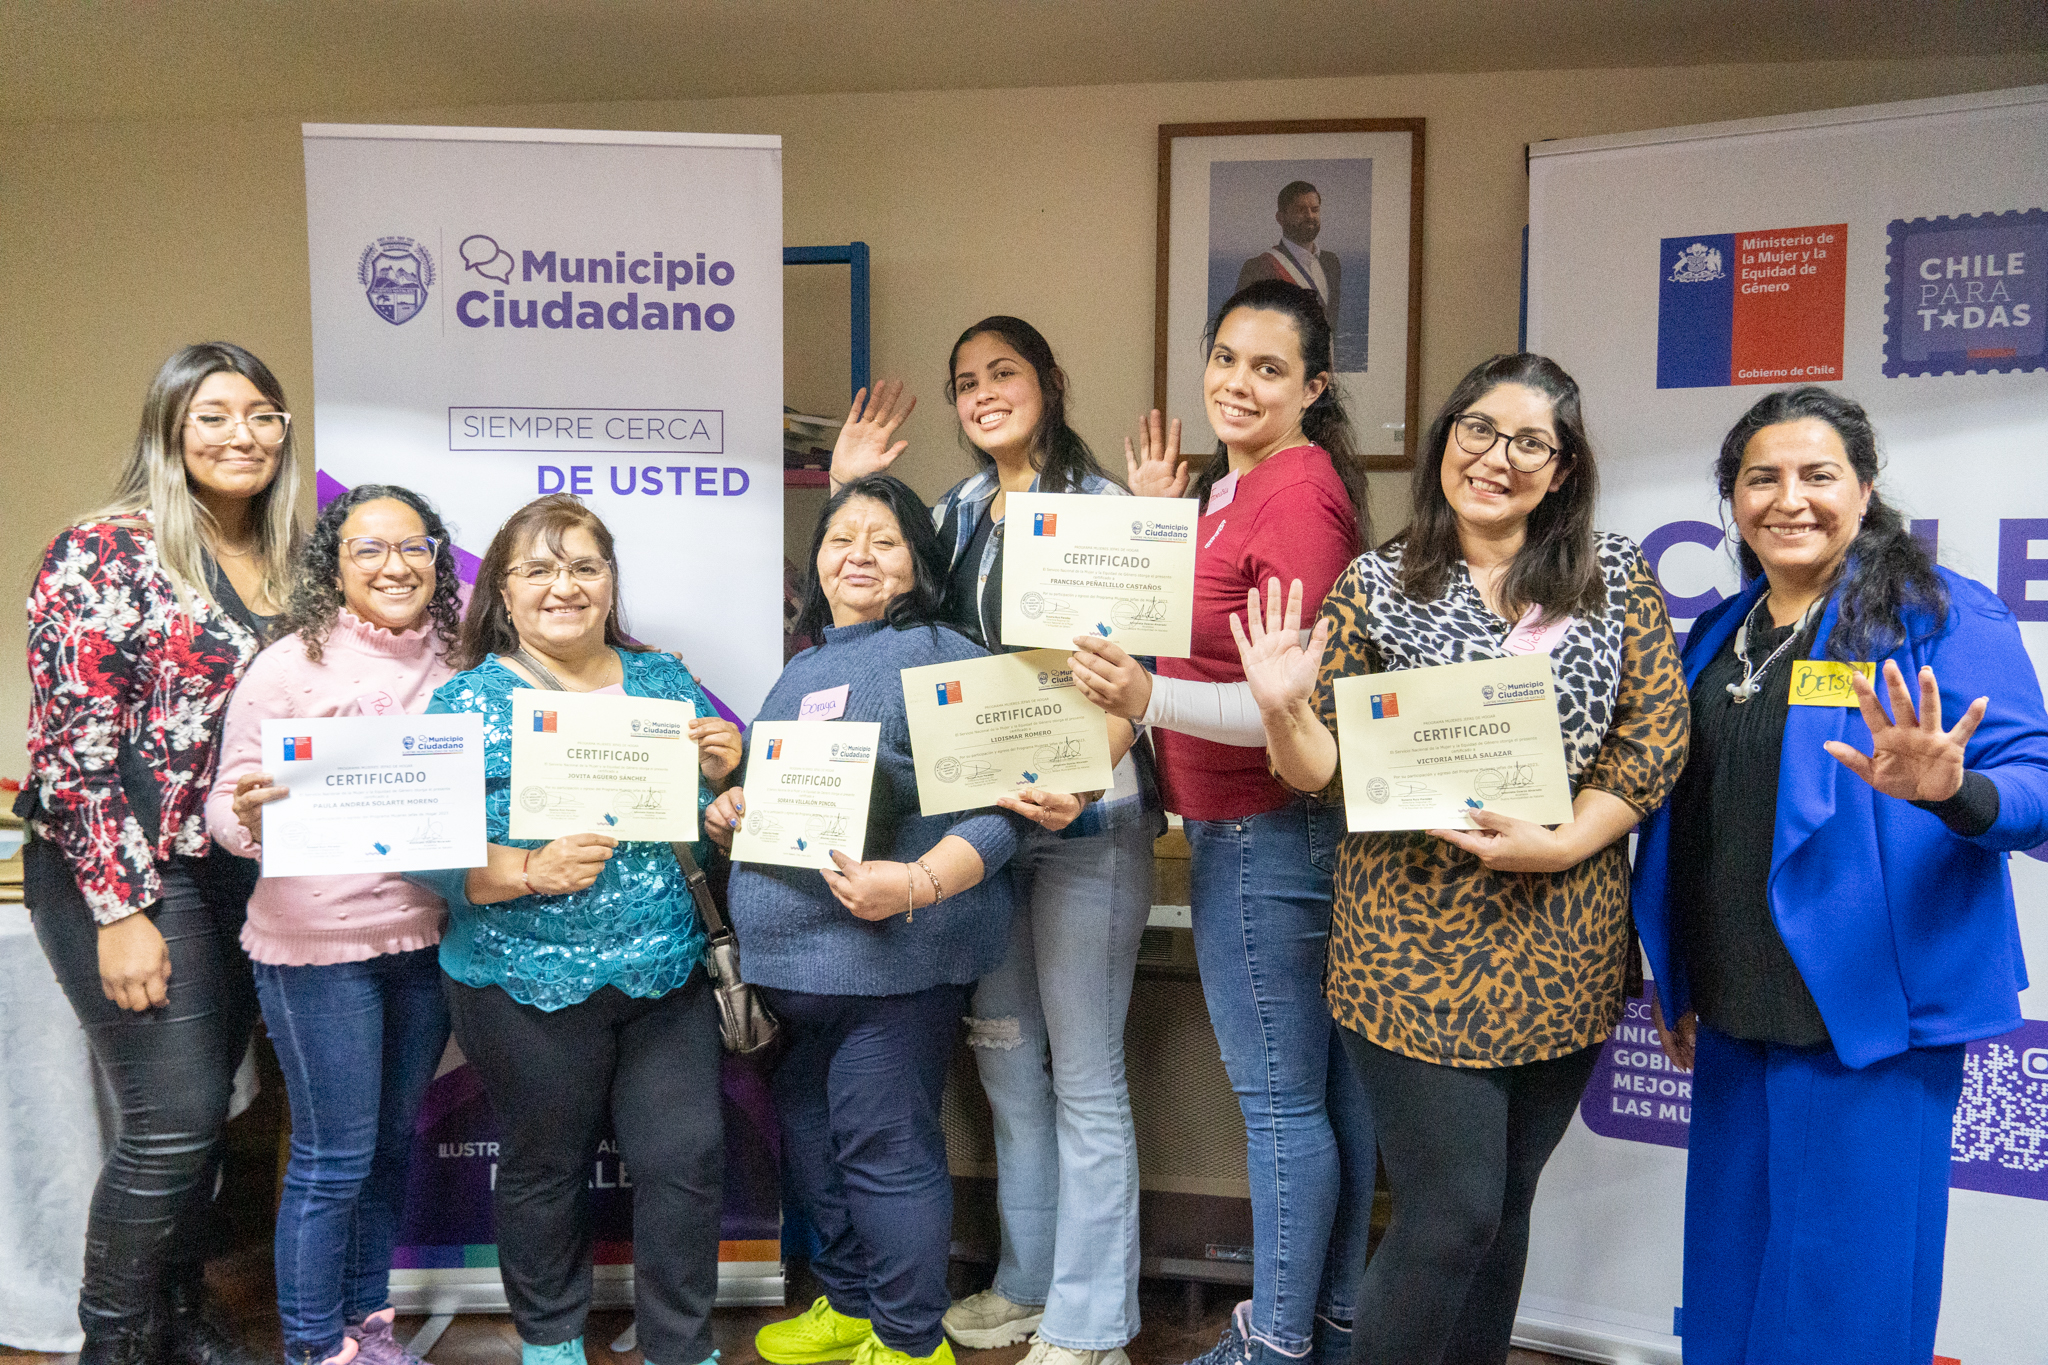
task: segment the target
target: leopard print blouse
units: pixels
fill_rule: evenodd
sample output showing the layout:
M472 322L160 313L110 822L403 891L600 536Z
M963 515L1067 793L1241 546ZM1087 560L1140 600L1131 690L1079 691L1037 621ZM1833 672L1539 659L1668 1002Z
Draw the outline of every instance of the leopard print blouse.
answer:
M1383 1048L1437 1064L1479 1069L1557 1058L1604 1040L1621 1016L1629 955L1634 952L1626 839L1617 841L1571 869L1554 875L1489 871L1473 855L1421 832L1347 833L1340 844L1325 989L1334 1018ZM1635 543L1603 533L1596 544L1607 597L1601 616L1576 619L1550 651L1572 787L1605 790L1646 816L1666 800L1686 759L1689 713L1683 676L1662 597ZM1321 607L1335 627L1315 699L1325 724L1336 731L1332 682L1339 677L1501 657L1509 626L1488 609L1461 563L1442 599L1418 602L1400 592L1398 546L1360 556ZM1341 770L1317 799L1341 804Z

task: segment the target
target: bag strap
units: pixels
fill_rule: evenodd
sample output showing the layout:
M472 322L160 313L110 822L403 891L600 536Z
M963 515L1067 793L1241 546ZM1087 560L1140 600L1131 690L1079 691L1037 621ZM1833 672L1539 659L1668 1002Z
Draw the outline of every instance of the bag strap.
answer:
M506 657L518 663L530 672L539 683L541 690L568 691L561 680L522 647L512 650Z

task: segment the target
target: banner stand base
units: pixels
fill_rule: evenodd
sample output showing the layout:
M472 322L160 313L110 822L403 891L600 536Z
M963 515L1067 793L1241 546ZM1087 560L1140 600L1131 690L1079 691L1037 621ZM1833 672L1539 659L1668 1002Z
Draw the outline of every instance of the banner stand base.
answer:
M1513 1346L1611 1365L1681 1365L1681 1342L1679 1338L1610 1321L1573 1315L1548 1309L1532 1311L1526 1300L1517 1316L1512 1337Z
M421 1336L430 1330L436 1340L448 1324L434 1322L466 1313L505 1313L509 1309L497 1267L434 1269L393 1269L390 1274L390 1303L400 1314L428 1314L431 1320ZM785 1280L781 1261L728 1261L720 1263L717 1307L779 1306L785 1302ZM629 1265L601 1265L593 1268L592 1307L600 1310L633 1307L633 1268ZM424 1353L415 1345L414 1354Z

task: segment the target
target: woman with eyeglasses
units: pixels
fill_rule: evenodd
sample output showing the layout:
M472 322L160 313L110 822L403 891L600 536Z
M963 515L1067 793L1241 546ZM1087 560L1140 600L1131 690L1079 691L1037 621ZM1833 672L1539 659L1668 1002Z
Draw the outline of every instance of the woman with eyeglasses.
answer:
M209 1216L233 1077L252 1030L257 1005L240 936L254 869L209 842L202 807L214 770L221 713L282 602L305 520L295 508L299 471L284 394L272 371L242 347L216 342L185 347L166 360L148 389L132 455L110 502L51 541L29 597L30 781L17 806L33 836L24 854L25 895L39 940L116 1096L121 1120L91 1205L80 1308L86 1364L241 1365L256 1359L229 1337L203 1302L203 1262L216 1241Z
M1355 1358L1375 1362L1499 1362L1506 1357L1522 1282L1531 1205L1542 1169L1565 1131L1640 964L1630 924L1626 833L1665 801L1686 758L1686 695L1661 594L1635 544L1592 529L1596 475L1574 380L1544 356L1496 356L1463 378L1432 423L1413 478L1414 521L1403 535L1358 559L1328 594L1304 648L1301 591L1247 595L1247 622L1232 624L1276 774L1291 787L1341 808L1343 785L1372 775L1339 772L1332 685L1337 678L1529 654L1549 657L1573 798L1573 820L1553 828L1479 808L1470 830L1346 834L1340 843L1325 992L1342 1040L1370 1095L1393 1204L1392 1221L1360 1284Z
M257 992L292 1107L291 1149L276 1220L274 1273L288 1365L419 1365L393 1335L387 1271L403 1208L413 1124L450 1032L436 954L445 913L441 898L389 872L346 876L265 878L255 886L241 939L254 965ZM369 483L338 497L323 510L305 547L280 638L255 658L229 706L219 768L205 810L215 842L246 859L260 859L264 806L290 795L263 769L261 739L264 720L419 713L447 677L461 619L457 578L447 530L430 504L408 489Z
M534 841L510 839L512 692L527 688L681 700L697 709L688 734L700 748L700 810L722 788L742 755L738 728L721 718L689 670L676 658L630 642L622 626L616 554L607 526L574 496L552 495L526 504L497 532L481 561L455 656L462 671L438 689L427 711L479 713L485 732L487 866L411 875L442 894L451 912L439 959L455 1038L481 1082L500 1125L501 1144L493 1201L500 1269L525 1365L583 1365L582 1336L590 1303L592 1235L585 1192L602 1125L609 1116L632 1179L638 1342L649 1365L702 1365L714 1356L708 1316L716 1296L723 1165L718 1016L702 956L706 940L676 857L666 842L624 842L598 833Z

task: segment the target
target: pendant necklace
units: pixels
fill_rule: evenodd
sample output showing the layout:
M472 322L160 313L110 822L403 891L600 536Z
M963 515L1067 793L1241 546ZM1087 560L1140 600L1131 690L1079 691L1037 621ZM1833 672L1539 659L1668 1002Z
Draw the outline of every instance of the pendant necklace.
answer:
M1748 703L1761 690L1763 676L1777 659L1787 651L1803 632L1806 623L1823 599L1817 599L1802 614L1785 640L1759 665L1751 666L1748 650L1749 630L1757 611L1770 597L1767 591L1758 598L1738 630L1735 641L1735 653L1744 670L1742 682L1728 684L1726 689L1737 705Z

